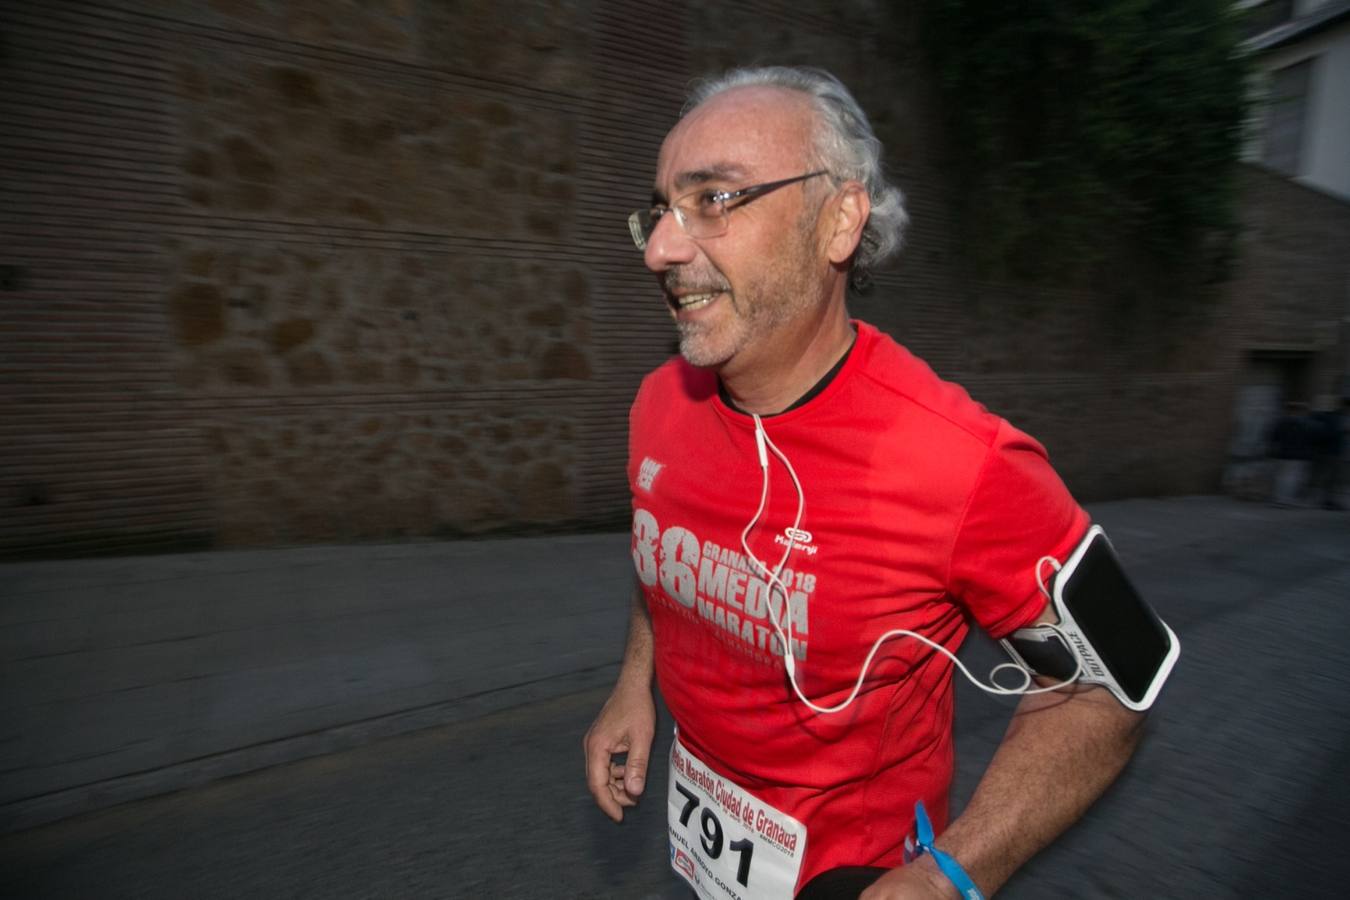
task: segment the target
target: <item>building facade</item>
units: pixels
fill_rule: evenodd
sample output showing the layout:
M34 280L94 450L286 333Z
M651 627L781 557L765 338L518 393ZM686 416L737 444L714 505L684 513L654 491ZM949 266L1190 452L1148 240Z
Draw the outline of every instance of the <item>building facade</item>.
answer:
M1234 427L1227 481L1235 492L1260 496L1268 490L1263 460L1271 424L1289 404L1313 410L1332 410L1350 395L1350 271L1345 262L1346 223L1350 221L1350 3L1345 0L1262 0L1244 4L1252 26L1247 46L1256 64L1253 112L1246 157L1252 169L1244 199L1244 250L1234 294L1247 324L1242 340L1245 364L1234 407Z
M10 557L624 527L626 415L638 379L673 351L667 314L626 233L625 215L647 200L657 152L692 77L751 62L811 63L835 70L872 115L914 219L906 249L851 308L897 337L984 403L1041 438L1072 488L1084 499L1217 490L1231 443L1233 411L1253 353L1299 352L1331 339L1323 291L1344 290L1350 227L1336 199L1314 218L1297 209L1303 188L1254 169L1248 191L1279 198L1252 222L1265 243L1232 287L1207 306L1174 304L1165 289L1146 307L1116 303L1109 287L1064 289L984 282L970 276L955 245L939 120L908 4L839 3L653 4L631 0L388 0L362 4L244 0L56 1L1 7L0 142L0 555ZM1267 298L1301 325L1271 325Z

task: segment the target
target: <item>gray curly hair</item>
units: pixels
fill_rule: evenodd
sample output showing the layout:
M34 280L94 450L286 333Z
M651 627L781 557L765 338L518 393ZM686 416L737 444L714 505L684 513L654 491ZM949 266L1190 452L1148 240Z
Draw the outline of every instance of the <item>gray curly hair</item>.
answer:
M866 114L843 83L824 69L805 67L770 66L737 69L695 84L682 111L683 116L724 91L744 86L772 86L804 93L811 98L820 120L815 139L815 151L821 165L837 180L855 180L863 184L868 193L871 209L850 273L850 281L856 289L869 283L871 271L899 249L908 220L902 192L886 180L882 164L882 145L875 135Z

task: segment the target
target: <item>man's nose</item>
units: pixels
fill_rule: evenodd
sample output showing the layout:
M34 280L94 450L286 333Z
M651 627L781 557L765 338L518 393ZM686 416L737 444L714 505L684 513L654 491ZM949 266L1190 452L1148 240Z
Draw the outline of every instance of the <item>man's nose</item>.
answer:
M645 265L653 272L661 273L673 266L690 263L698 251L695 242L690 238L677 218L676 213L672 211L661 216L647 241L644 256Z

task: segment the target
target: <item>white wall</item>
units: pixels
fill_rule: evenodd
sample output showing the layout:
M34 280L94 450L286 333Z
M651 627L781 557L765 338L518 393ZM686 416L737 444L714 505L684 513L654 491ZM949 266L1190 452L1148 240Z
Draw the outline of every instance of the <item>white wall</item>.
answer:
M1264 72L1271 72L1316 56L1306 114L1304 140L1300 165L1301 173L1295 180L1350 201L1350 21L1295 45L1274 50L1260 58L1258 65Z

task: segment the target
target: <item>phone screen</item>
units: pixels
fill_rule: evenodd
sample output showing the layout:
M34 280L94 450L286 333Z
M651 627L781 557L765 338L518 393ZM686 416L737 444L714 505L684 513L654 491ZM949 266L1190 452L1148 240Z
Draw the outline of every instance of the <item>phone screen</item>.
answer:
M1126 695L1134 702L1141 702L1170 649L1170 638L1158 616L1129 583L1108 542L1099 536L1092 540L1061 594L1064 604Z

